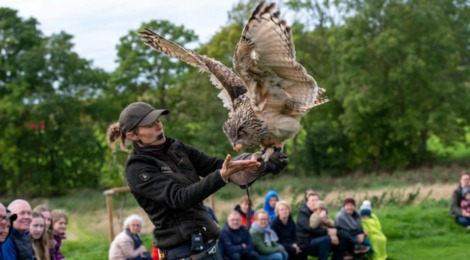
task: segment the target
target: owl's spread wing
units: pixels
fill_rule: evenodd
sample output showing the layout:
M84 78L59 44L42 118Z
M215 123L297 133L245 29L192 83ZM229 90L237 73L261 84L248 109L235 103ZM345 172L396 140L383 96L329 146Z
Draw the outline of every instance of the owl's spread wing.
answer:
M145 44L162 53L168 56L180 59L190 65L200 69L201 71L209 73L211 81L217 88L221 89L221 91L218 95L226 107L233 111L233 100L246 92L246 88L244 82L229 68L220 62L205 56L200 55L189 49L183 47L162 37L149 29L145 29L139 33L140 37L142 38Z
M280 13L275 11L275 2L268 5L262 2L255 10L244 29L233 58L234 69L246 84L251 101L254 110L264 113L281 113L295 117L305 114L309 109L327 101L318 97L324 90L318 87L314 79L309 75L304 67L295 60L295 52L290 29L284 20L280 19Z

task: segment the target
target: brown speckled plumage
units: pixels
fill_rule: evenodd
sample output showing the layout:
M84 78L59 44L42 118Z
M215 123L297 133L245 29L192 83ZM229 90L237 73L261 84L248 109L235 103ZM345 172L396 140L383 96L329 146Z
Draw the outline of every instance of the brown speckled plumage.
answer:
M169 56L177 58L210 74L212 83L221 90L219 96L226 107L230 109L229 116L223 127L224 131L234 148L239 146L248 147L259 145L266 153L262 156L266 161L273 152L273 147L283 147L283 143L297 134L300 129L300 119L313 107L329 101L319 96L326 90L318 87L314 79L310 76L302 65L295 61L295 50L290 29L275 10L275 4L262 2L257 7L246 24L236 48L233 59L233 70L213 59L198 54L167 40L147 29L138 33L147 45Z

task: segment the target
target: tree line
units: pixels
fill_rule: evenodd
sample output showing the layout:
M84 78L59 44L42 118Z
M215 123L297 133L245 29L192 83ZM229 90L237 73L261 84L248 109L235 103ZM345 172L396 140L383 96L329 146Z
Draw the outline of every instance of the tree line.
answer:
M296 138L285 145L291 162L287 173L306 177L318 174L340 174L358 170L366 172L416 167L434 163L441 155L429 146L430 141L446 147L469 142L470 115L470 2L462 0L423 1L417 0L290 0L281 5L281 12L292 18L290 22L298 60L327 92L330 102L311 110L302 121L303 128ZM233 151L221 128L228 112L217 98L217 89L210 84L208 77L178 61L166 57L144 45L136 33L143 28L150 28L163 36L184 46L197 44L196 51L219 60L229 66L244 23L258 1L240 1L229 11L227 24L218 30L207 43L199 43L195 31L165 20L142 21L142 25L121 38L117 46L117 67L112 73L96 67L73 50L73 36L63 31L48 36L39 31L37 19L20 17L15 9L0 8L0 124L0 194L59 195L75 188L105 188L126 184L123 176L126 153L109 149L105 137L107 126L116 120L122 108L130 102L145 101L170 111L170 115L164 119L165 128L169 135L197 147L211 155L222 156Z

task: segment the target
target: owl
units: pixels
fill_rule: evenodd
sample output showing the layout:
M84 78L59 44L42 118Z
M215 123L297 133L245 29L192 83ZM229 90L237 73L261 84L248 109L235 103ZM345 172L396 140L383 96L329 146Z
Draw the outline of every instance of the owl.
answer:
M260 146L260 151L254 154L253 159L261 158L266 161L276 150L282 150L285 142L295 136L301 128L300 120L311 108L323 104L329 100L321 95L326 91L319 87L313 77L309 75L304 67L295 60L295 50L290 29L284 20L280 18L280 12L276 10L275 2L268 4L263 1L258 5L245 25L233 56L233 70L217 60L198 54L192 50L183 47L164 38L148 29L142 30L139 34L145 44L168 56L177 58L209 74L212 83L221 90L218 96L229 111L227 120L223 125L223 130L234 150L238 151L244 148Z

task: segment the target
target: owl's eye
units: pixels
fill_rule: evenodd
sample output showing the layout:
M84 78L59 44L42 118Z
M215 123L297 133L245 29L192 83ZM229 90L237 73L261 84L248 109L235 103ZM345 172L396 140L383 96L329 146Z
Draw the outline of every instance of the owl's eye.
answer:
M246 133L243 127L240 127L238 130L238 137L245 136L246 134Z

